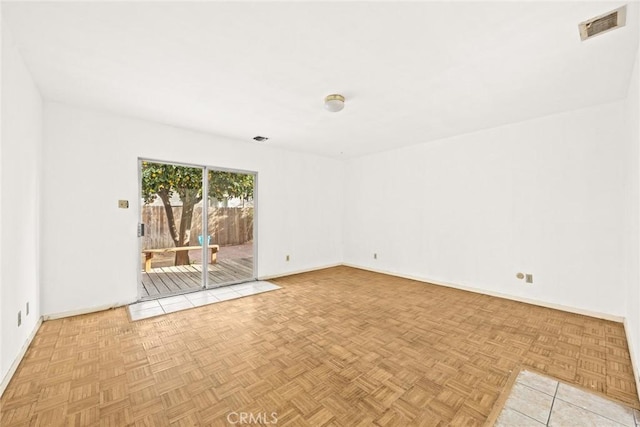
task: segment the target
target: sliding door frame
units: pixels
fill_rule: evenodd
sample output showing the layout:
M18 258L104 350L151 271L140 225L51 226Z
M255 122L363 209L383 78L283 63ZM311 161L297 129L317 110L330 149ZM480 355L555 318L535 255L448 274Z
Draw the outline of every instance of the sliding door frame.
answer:
M254 179L253 186L253 216L252 220L253 234L252 248L253 252L252 271L252 277L235 282L225 283L221 286L227 286L236 283L254 281L258 279L257 275L258 269L258 202L258 172L238 169L218 167L192 163L162 160L154 159L146 157L138 157L137 161L138 167L138 211L137 216L139 225L141 223L143 206L142 197L142 162L166 164L201 169L202 171L202 189L203 193L202 214L202 223L201 227L203 239L202 250L202 254L203 266L208 265L208 252L209 250L206 236L209 236L208 223L208 213L209 209L208 196L208 172L213 171L226 172L249 175L252 175ZM141 302L142 298L140 283L142 283L142 270L137 265L137 275L136 286L137 300ZM203 273L201 276L201 290L209 289L208 269L203 269ZM138 254L142 254L143 244L143 239L138 236Z

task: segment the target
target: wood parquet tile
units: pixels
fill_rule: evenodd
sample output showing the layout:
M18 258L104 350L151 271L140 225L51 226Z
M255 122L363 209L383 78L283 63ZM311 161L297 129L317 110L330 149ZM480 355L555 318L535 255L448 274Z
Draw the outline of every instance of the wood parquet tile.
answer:
M278 426L466 426L483 425L515 369L527 366L563 381L606 395L627 405L640 409L622 324L345 267L340 267L273 280L283 289L131 323L124 308L43 323L0 403L1 426L158 426L231 425L228 414L252 413L257 424L274 425L268 415L275 412Z

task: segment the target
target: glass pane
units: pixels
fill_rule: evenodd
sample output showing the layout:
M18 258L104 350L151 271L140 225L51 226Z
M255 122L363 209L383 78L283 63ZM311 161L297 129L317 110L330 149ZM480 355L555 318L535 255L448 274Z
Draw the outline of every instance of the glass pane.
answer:
M203 168L192 167L170 164L142 161L141 167L142 223L145 229L142 244L141 264L142 270L141 293L142 299L182 293L202 289L202 249L196 234L201 228L201 213L199 219L197 213L202 210L202 184Z
M209 201L208 210L208 226L209 232L207 239L211 246L211 251L217 251L214 262L209 266L208 281L208 287L217 287L233 283L237 283L254 279L253 219L254 211L253 199L254 191L254 175L238 173L208 170Z

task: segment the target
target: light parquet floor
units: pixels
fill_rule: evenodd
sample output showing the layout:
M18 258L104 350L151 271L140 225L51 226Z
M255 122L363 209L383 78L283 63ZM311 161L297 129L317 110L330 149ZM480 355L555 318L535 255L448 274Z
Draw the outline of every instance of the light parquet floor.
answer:
M124 308L44 323L1 400L1 426L42 425L162 426L167 425L229 425L227 417L231 412L277 413L277 426L338 426L483 425L514 369L527 366L563 381L592 390L639 409L624 332L621 324L345 267L335 268L272 280L284 289L131 323Z

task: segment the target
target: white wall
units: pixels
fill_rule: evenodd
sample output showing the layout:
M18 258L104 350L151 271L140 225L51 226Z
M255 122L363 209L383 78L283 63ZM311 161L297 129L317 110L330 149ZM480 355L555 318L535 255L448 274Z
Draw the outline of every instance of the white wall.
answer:
M44 169L42 257L42 309L45 316L131 302L136 299L139 258L136 230L138 219L138 157L239 169L258 172L258 209L257 213L258 275L263 277L337 264L342 261L341 238L343 164L336 160L284 151L251 142L236 141L154 123L50 103L45 104L45 132ZM117 208L118 199L129 199L131 208L127 210ZM285 262L285 254L291 254L291 262Z
M3 150L3 127L2 102L4 89L3 86L3 69L2 65L6 62L2 57L4 50L2 46L5 42L5 37L3 37L4 30L5 27L2 21L2 7L0 7L0 268L2 261L2 219L3 215L2 192L2 185L3 181L2 176L2 166L3 158L2 154ZM3 284L2 275L0 271L0 397L8 384L9 378L3 367L4 354L3 345L3 323L2 319L3 295Z
M626 330L632 358L636 369L635 373L637 380L639 394L640 392L640 253L640 138L640 69L639 65L640 51L636 57L635 64L631 79L627 101L628 125L630 134L631 154L628 160L630 164L628 191L628 229L626 233L629 241L629 246L627 259L629 276L628 281Z
M0 312L0 384L5 385L12 366L19 359L24 346L37 326L40 315L39 292L39 211L42 141L42 102L40 94L14 45L7 27L2 25L2 81L0 159L0 191L2 203L0 207ZM17 312L22 310L22 326L17 326ZM26 316L25 307L30 302L30 314Z
M575 308L617 317L626 315L625 213L625 181L629 150L624 101L538 119L352 160L347 167L345 198L345 263L488 292ZM528 285L515 277L518 272L534 274L534 285Z

